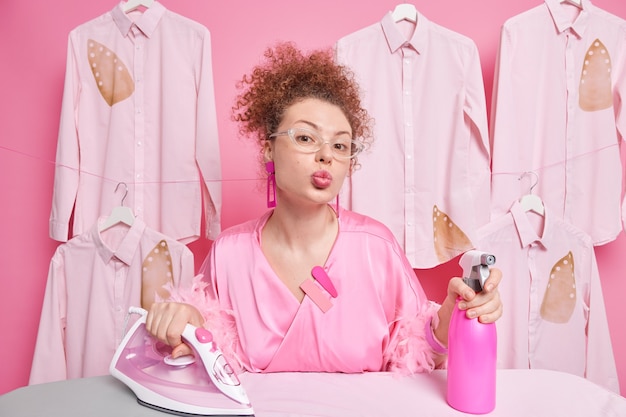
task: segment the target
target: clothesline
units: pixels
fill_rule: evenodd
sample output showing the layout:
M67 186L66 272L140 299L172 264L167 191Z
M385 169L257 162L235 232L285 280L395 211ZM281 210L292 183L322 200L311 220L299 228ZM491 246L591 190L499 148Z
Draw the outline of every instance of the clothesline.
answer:
M93 173L61 164L59 164L54 161L41 157L14 149L0 145L0 149L15 153L32 159L42 161L51 165L63 167L81 174L88 175L101 179L105 181L117 184L123 182L129 185L154 184L192 183L198 182L198 178L191 180L178 180L156 181L131 181L112 179ZM236 179L204 180L207 182L224 182L251 181L265 181L261 178L234 178Z
M620 145L616 143L578 155L550 164L533 168L529 168L518 171L508 171L492 172L491 175L515 175L519 176L525 172L532 171L537 173L564 164L568 162L618 146ZM0 145L0 149L19 154L32 159L43 161L55 166L62 166L73 171L99 178L105 181L118 184L120 180L104 177L97 174L67 166L58 164L54 161L7 147ZM179 180L157 181L133 181L129 183L133 185L142 184L161 184L184 183L194 183L198 181L196 178L192 180ZM255 181L264 181L264 178L233 178L235 179L205 180L208 182L218 182ZM128 184L128 181L122 181Z
M619 146L619 144L615 144L609 145L596 149L592 151L584 153L559 161L550 164L537 167L533 168L526 168L520 171L508 171L492 172L491 176L492 175L514 175L519 176L524 173L530 171L534 172L538 174L542 171L562 165L568 162L576 160L583 157L604 151L604 150Z

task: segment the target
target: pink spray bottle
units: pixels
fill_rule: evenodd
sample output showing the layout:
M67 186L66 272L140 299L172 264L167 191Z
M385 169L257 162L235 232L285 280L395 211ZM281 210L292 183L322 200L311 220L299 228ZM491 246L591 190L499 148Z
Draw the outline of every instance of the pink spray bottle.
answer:
M448 404L459 411L475 414L484 414L490 412L495 408L497 339L495 323L480 323L477 318L469 319L466 315L466 311L458 309L458 299L450 321L448 336L447 397ZM477 292L482 291L484 283L489 274L489 266L495 264L495 256L481 251L472 250L463 254L459 262L463 270L463 281Z

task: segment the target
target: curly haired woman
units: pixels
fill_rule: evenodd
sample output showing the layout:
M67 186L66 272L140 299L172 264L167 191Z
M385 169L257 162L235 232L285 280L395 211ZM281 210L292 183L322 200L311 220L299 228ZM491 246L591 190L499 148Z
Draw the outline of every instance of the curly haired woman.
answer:
M387 227L374 219L340 208L335 202L346 176L356 174L358 154L368 146L371 120L361 105L358 87L349 70L335 63L330 49L304 53L287 42L265 51L265 60L239 83L240 92L233 110L233 119L240 124L240 132L255 141L267 171L269 211L259 218L225 230L215 241L202 269L204 283L188 294L179 294L176 302L154 303L148 316L146 325L153 335L172 346L174 358L191 352L179 337L186 323L215 330L220 346L233 363L250 372L304 371L352 373L370 371L422 372L441 366L445 359L448 325L457 297L463 297L460 305L469 317L478 317L481 322L493 322L501 316L502 308L497 288L501 277L499 270L493 268L482 293L477 294L456 277L449 281L446 298L441 305L428 300L401 248Z

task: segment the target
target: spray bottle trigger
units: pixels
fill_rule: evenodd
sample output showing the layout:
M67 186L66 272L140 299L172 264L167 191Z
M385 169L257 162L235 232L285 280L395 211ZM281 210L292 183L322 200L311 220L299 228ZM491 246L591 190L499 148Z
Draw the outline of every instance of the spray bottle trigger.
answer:
M464 283L474 290L476 292L480 292L483 290L484 284L489 275L489 268L485 265L473 265L469 276L463 278Z
M462 255L459 263L463 269L463 282L476 292L479 292L483 290L483 286L489 275L489 266L495 264L495 256L482 251L470 250Z

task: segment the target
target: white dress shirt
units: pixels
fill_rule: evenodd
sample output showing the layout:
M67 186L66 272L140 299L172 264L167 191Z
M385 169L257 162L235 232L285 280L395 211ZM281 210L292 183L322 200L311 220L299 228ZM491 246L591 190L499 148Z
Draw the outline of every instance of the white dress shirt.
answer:
M475 229L489 220L490 171L486 108L482 75L478 51L474 42L466 37L438 25L419 13L414 33L410 22L395 22L389 12L381 21L342 38L336 44L337 61L348 66L354 71L361 88L363 105L374 119L374 141L372 147L359 155L360 168L347 180L342 193L342 203L350 209L371 216L387 225L401 245L414 268L429 268L449 260L471 247Z
M493 137L492 170L492 213L495 218L507 212L513 202L529 191L529 181L518 181L525 171L537 173L538 182L533 192L539 195L555 215L585 231L596 245L613 241L622 230L621 215L622 171L619 145L626 128L626 114L623 103L626 98L626 21L593 6L589 0L582 0L582 9L558 0L546 0L545 3L509 19L503 25L494 84L491 120L491 133Z
M186 243L200 236L203 204L207 236L213 240L220 230L221 190L221 168L212 70L210 33L203 25L167 10L157 1L144 12L135 11L125 15L121 2L110 11L73 29L69 35L66 74L57 149L53 199L50 220L50 238L61 241L86 232L101 215L107 215L113 207L119 205L123 195L114 191L121 181L128 186L128 195L124 202L153 229ZM73 231L68 230L73 212Z
M525 212L516 200L509 212L478 229L477 249L495 254L497 267L502 271L504 277L498 288L506 313L497 321L498 343L498 366L502 368L549 369L567 372L586 378L619 394L618 379L594 248L590 237L582 230L560 219L546 206L544 220L532 212Z

